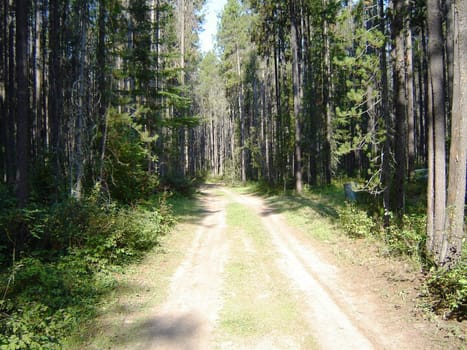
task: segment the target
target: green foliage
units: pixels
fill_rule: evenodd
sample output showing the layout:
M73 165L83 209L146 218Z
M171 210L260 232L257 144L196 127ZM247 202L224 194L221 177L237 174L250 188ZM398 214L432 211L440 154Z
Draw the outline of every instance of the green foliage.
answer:
M408 256L420 261L423 259L426 236L425 231L426 219L424 215L417 215L415 214L410 216L404 215L401 221L397 224L393 224L386 228L381 228L383 240L386 244L387 251L390 255L397 256Z
M247 61L248 52L250 48L249 32L251 23L251 13L246 12L245 4L236 0L228 0L225 6L220 19L220 24L217 37L222 58L223 70L223 74L227 90L231 89L239 85L243 78L237 73L237 58L242 62ZM240 74L243 75L242 71Z
M465 258L456 266L450 270L439 269L439 270L433 272L426 282L427 291L431 300L431 306L433 310L438 311L448 310L450 314L449 316L454 316L461 320L467 319L467 261Z
M158 180L156 175L148 171L148 163L155 160L151 152L151 145L158 137L152 136L133 120L144 118L145 108L140 108L132 115L125 113L119 113L115 110L110 110L108 114L108 120L107 155L105 161L105 178L112 198L125 203L138 201L138 199L150 196L155 190L158 184Z
M73 318L67 311L63 310L55 312L51 311L48 307L40 303L35 302L31 302L23 304L23 308L15 310L4 301L0 301L0 350L7 350L26 349L30 350L49 349L61 349L60 343L60 339L64 334L65 330L73 323Z
M164 217L156 210L134 209L118 208L101 213L90 218L89 227L89 233L86 239L84 254L87 257L103 258L114 264L118 264L126 262L131 258L139 256L143 252L152 247L157 243L158 237L166 233L168 228L164 224Z
M46 263L36 258L24 258L17 262L10 272L13 282L9 290L4 285L0 285L5 291L5 299L0 301L1 322L0 327L0 349L60 349L60 339L67 335L80 319L92 310L90 306L103 291L97 289L95 275L85 261L65 257L54 263Z
M4 259L0 275L0 349L59 349L61 340L69 334L77 325L95 314L95 307L100 297L112 290L116 283L113 274L120 266L141 257L144 252L158 244L159 237L167 233L173 222L170 206L164 197L147 202L140 206L128 207L119 207L115 203L99 202L97 194L81 201L71 199L39 210L31 204L28 208L18 210L8 207L10 215L1 214L0 228L3 238L7 231L12 243L1 251L9 259ZM30 238L18 259L14 257L14 229L20 227L27 229ZM13 261L10 267L5 266L8 261Z
M180 194L186 196L191 197L195 193L196 187L196 179L194 178L191 179L186 177L176 176L168 176L161 179L161 184L164 188L168 189L172 192Z
M381 248L382 253L391 256L401 256L411 258L415 263L420 264L427 270L431 268L429 276L425 282L427 300L427 307L437 313L442 312L448 317L456 317L461 320L466 319L467 309L467 262L465 251L463 260L456 266L450 270L434 268L425 255L426 233L426 218L422 209L421 213L418 207L411 207L413 213L403 216L398 222L394 217L390 217L391 225L384 227L383 218L376 216L372 219L359 204L348 204L338 210L340 223L345 233L351 237L362 238L371 236L381 239L384 244Z
M379 58L381 49L385 43L385 38L377 26L377 22L371 17L368 3L359 0L354 5L343 8L337 17L337 22L335 30L336 40L335 46L339 48L333 58L333 62L340 80L339 87L341 91L338 103L336 103L336 114L333 120L333 130L336 147L336 155L342 162L351 154L356 154L369 160L368 164L361 170L360 176L373 181L372 185L376 185L375 189L379 190L383 187L376 181L381 162L380 151L380 145L384 142L387 132L382 125L381 117L378 113L378 109L381 102L381 91L376 83L381 77ZM348 173L353 177L357 174Z
M371 236L380 238L384 243L382 250L384 254L392 256L405 256L413 258L416 261L422 262L424 257L424 249L426 237L425 230L425 216L417 214L410 215L405 215L399 223L392 220L391 226L385 227L381 218L377 217L372 218L367 213L367 211L361 208L356 204L347 204L346 206L338 210L340 223L345 233L351 237L362 238Z
M385 226L383 217L379 216L381 213L374 209L374 203L370 200L365 205L360 199L358 203L347 204L338 210L340 223L345 233L351 237L361 238L373 236L379 239L385 244L382 248L382 253L392 256L406 256L412 258L418 262L423 263L425 258L424 251L426 236L425 230L426 220L425 215L415 212L409 215L404 215L399 221L390 215L390 226ZM373 216L368 215L368 212L372 213ZM365 210L364 207L367 207L369 211Z
M365 211L359 208L353 204L348 204L338 211L341 225L345 233L351 237L360 238L371 236L374 229L375 225L374 221L368 215Z

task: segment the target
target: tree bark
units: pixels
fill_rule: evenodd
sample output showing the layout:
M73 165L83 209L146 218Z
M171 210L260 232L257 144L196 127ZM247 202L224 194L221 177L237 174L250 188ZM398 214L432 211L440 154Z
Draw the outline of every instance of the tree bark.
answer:
M325 180L326 184L331 184L332 174L332 131L333 101L333 83L331 61L331 53L329 31L329 23L325 16L323 23L324 49L324 72L323 87L326 95L324 96L326 113L325 122L325 144L324 148L325 158L324 162ZM324 0L324 5L328 6L327 0Z
M97 66L97 84L100 96L100 99L98 107L98 120L100 121L99 125L102 135L100 142L99 149L98 180L102 189L104 185L104 171L107 135L108 120L107 119L107 109L109 102L109 96L108 85L106 81L106 58L107 58L105 41L107 36L106 23L107 12L105 0L99 0L98 24L98 38L96 54Z
M241 61L240 57L239 48L237 44L235 48L236 54L236 65L237 73L239 81L238 104L238 108L240 128L240 141L241 175L241 181L245 182L247 178L246 175L246 138L244 105L244 91L243 82L241 74Z
M20 207L24 207L27 203L29 194L28 175L30 145L29 128L29 99L28 76L28 59L27 55L28 33L28 19L29 1L25 0L16 0L16 78L17 82L16 125L16 161L17 165L16 170L16 196Z
M0 146L2 150L0 153L0 159L1 163L0 168L0 183L6 183L8 180L8 167L9 167L7 154L8 146L7 142L8 132L8 115L9 117L7 88L8 84L8 55L9 29L8 31L9 23L9 6L8 1L4 1L0 9L0 33L1 37L0 42L0 107Z
M445 42L446 61L447 91L447 109L448 113L452 111L453 107L453 90L454 68L454 35L456 30L454 20L454 0L444 0L445 22L445 31L446 35Z
M86 81L85 72L87 61L86 63L87 36L88 6L86 1L82 2L80 12L81 15L80 32L79 67L77 84L78 96L77 100L78 108L76 119L74 141L75 146L73 160L73 165L75 173L71 175L72 186L71 187L73 196L79 200L82 198L82 181L84 170L84 166L83 137L85 125L85 116L87 108L88 100L86 97Z
M7 184L13 187L16 181L16 157L15 152L16 146L15 131L16 99L17 89L15 85L15 74L14 37L14 22L12 16L8 15L8 53L6 58L7 62L7 70L6 103L6 107L7 113L5 123L6 137L5 141L6 147L6 161L7 165L6 176L6 180ZM14 7L12 0L11 1L10 6L6 9Z
M301 121L302 109L301 86L301 58L300 37L298 11L298 5L295 0L291 0L290 5L291 27L291 40L292 62L293 99L295 132L295 188L298 194L303 192L302 175L302 165L301 142Z
M433 228L428 227L427 250L434 255L436 262L440 263L441 245L445 238L446 204L446 157L445 144L446 140L445 127L445 99L446 97L444 79L443 45L442 24L442 13L438 0L428 0L427 7L428 49L429 87L430 94L429 99L431 101L428 112L428 117L432 125L432 134L428 141L429 146L432 150L432 167L429 167L429 181L433 181L428 190L432 187L434 193L427 193L427 199L432 198L433 202L428 204L428 210L434 211L427 216L433 218L432 224ZM427 225L432 225L429 221Z
M61 147L60 133L61 127L61 120L60 115L63 108L63 101L62 94L63 80L61 58L61 48L62 44L61 29L61 8L58 1L51 1L49 5L50 18L49 23L49 42L48 83L48 112L49 128L50 152L52 159L52 170L54 178L54 187L56 190L55 196L58 197L58 188L60 187L62 179L61 162L63 147Z
M389 111L389 100L387 68L387 59L386 48L387 44L385 39L385 41L382 46L380 54L381 87L381 111L385 129L386 131L386 135L383 146L382 159L382 165L383 189L384 187L383 196L384 220L386 225L389 225L390 211L391 210L390 203L390 194L392 174L391 173L391 154L392 128L391 117ZM386 25L384 7L384 0L378 0L379 24L379 29L386 39Z
M446 234L441 246L441 251L439 259L440 265L449 268L455 265L462 257L462 246L464 238L464 216L466 185L466 163L467 159L466 155L467 141L467 85L467 0L457 0L455 4L454 22L455 21L453 68L453 103L451 131L451 141L449 163L449 170L447 204L446 223Z
M407 125L405 79L405 71L403 21L405 15L404 0L393 0L394 14L392 20L392 33L394 38L392 59L394 67L393 82L394 95L395 131L398 140L395 144L395 154L396 168L392 190L393 194L393 201L392 208L399 217L404 213L405 207L406 184L407 170Z
M414 79L413 54L412 33L410 16L408 14L405 19L405 31L406 73L407 113L407 119L408 135L407 133L408 169L407 173L410 177L415 168L415 129L414 96ZM410 0L406 0L405 6L409 14L411 13L410 8Z

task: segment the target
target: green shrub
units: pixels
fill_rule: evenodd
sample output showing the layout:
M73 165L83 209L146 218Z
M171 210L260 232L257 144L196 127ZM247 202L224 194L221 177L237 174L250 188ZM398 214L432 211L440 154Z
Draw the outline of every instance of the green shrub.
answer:
M116 264L127 263L129 259L140 255L157 244L160 236L168 232L169 226L166 221L171 221L166 219L156 210L146 210L141 208L137 209L114 209L107 213L101 213L91 218L88 229L89 233L86 239L86 255L106 259L111 263Z
M424 215L410 215L412 216L405 215L400 223L396 224L393 224L386 228L382 228L382 235L387 248L390 255L399 256L403 255L421 259L424 253L426 237L425 227L426 225L426 220Z
M190 178L174 175L170 175L172 176L167 176L161 179L161 187L165 188L177 193L185 196L190 197L195 194L196 186L196 178Z
M70 256L66 256L55 262L44 262L37 258L24 258L18 261L10 271L10 276L3 275L1 287L2 293L7 298L0 301L0 349L59 349L61 340L73 329L77 321L92 313L92 306L104 291L98 284L94 274L83 260L74 259Z
M150 197L158 186L159 182L158 176L148 170L148 159L156 160L149 150L150 143L155 141L157 137L150 137L148 133L143 131L141 127L134 123L135 116L142 116L145 112L142 108L138 108L136 112L132 115L125 113L121 113L114 109L110 109L108 113L108 133L106 147L106 155L104 161L104 170L103 168L104 181L112 198L122 203L136 203L142 198L146 198Z
M372 234L375 224L372 218L369 217L365 210L359 209L356 205L352 204L348 204L342 208L338 210L339 217L341 225L345 233L351 237L357 238L361 238L369 236Z
M74 323L73 317L65 310L52 311L49 307L37 302L31 302L23 304L21 308L15 310L4 301L0 301L0 350L20 350L25 349L29 350L50 349L61 349L60 340L65 334L66 330Z
M66 336L81 322L88 319L94 315L99 298L113 289L116 282L112 274L122 265L131 262L158 243L160 236L166 234L174 221L165 197L134 207L120 207L113 203L105 203L92 196L81 201L71 199L43 208L35 208L33 204L28 208L20 210L9 206L7 212L0 213L0 234L9 234L14 238L14 229L22 225L27 228L29 236L27 243L21 252L15 252L13 244L5 248L1 247L6 240L0 242L0 254L5 254L3 267L0 271L0 349L59 349L61 340ZM12 266L6 267L7 262Z
M426 280L426 286L430 297L433 310L437 311L448 310L450 315L458 317L460 319L467 319L467 260L465 259L452 269L448 270L440 269L432 273L432 275Z

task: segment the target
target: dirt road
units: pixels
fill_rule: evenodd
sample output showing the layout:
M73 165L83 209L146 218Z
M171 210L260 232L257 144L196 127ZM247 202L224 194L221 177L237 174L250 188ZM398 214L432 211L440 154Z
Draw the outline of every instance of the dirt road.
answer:
M153 308L143 322L135 315L121 327L127 327L130 323L132 331L121 329L133 340L120 348L129 349L381 349L434 349L447 347L429 343L417 329L401 318L397 319L387 313L374 291L369 290L361 277L356 283L338 267L326 261L313 245L299 236L296 230L288 225L282 215L266 205L263 199L252 195L240 194L222 186L211 185L202 188L202 201L206 216L199 224L184 258L171 278L169 291L164 301Z

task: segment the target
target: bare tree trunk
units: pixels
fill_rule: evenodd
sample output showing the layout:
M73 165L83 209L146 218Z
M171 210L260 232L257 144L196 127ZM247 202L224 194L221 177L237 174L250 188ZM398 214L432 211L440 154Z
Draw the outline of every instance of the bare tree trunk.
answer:
M80 200L82 196L82 181L84 170L83 137L83 132L85 127L84 123L87 104L88 102L85 95L86 79L85 75L86 55L87 23L88 19L87 12L88 7L86 2L81 3L81 27L80 40L79 63L79 68L77 84L78 88L78 97L77 101L78 107L78 112L76 118L74 148L74 157L73 162L74 172L71 176L72 184L72 194L76 199Z
M244 102L243 104L244 96L244 91L243 82L241 74L241 63L238 45L236 45L237 74L239 79L238 107L240 123L240 140L241 156L240 154L241 160L241 181L244 182L246 181L246 148L245 141L246 137L244 108Z
M15 84L16 77L15 64L15 38L14 40L15 24L11 15L9 16L10 20L9 25L9 36L8 59L8 71L7 98L7 107L9 112L7 116L8 129L7 146L8 144L7 153L7 160L9 165L7 171L7 184L14 186L16 182L16 156L15 152L16 148L15 126L16 120L17 87ZM14 2L11 0L10 8L14 8Z
M435 182L434 178L435 174L434 167L435 162L434 149L434 122L430 111L427 120L427 138L428 142L427 149L427 157L428 175L427 182L427 219L426 232L427 230L426 249L428 253L433 253L435 242L435 230L434 226L435 216ZM432 103L433 105L432 97L433 97L431 84L428 84L428 100L427 102L429 111L432 110Z
M279 51L279 45L275 43L274 52L274 76L275 96L277 112L276 122L274 126L276 131L275 133L276 145L274 148L274 156L273 158L275 166L274 178L276 182L279 182L284 171L283 166L282 158L283 152L283 142L281 134L282 132L281 124L282 114L282 107L280 95L281 91L279 61L280 52Z
M13 186L15 182L16 165L15 154L16 141L15 138L15 107L16 91L15 87L14 39L14 23L13 18L10 14L10 10L13 6L10 2L11 1L4 1L3 6L5 16L2 19L2 23L5 30L2 34L3 38L3 47L4 51L2 51L3 63L4 85L2 88L4 100L2 114L2 125L1 129L4 142L5 155L4 164L5 169L3 174L4 180L7 184Z
M414 170L415 166L415 124L414 101L414 80L413 57L412 33L411 26L410 15L407 15L405 21L405 36L406 68L406 77L407 109L407 115L408 137L407 141L408 161L408 175L411 176L411 174ZM407 0L405 5L408 13L410 13L410 1Z
M324 80L323 78L325 93L325 106L326 110L325 125L325 147L324 145L325 160L324 167L326 184L330 184L332 175L332 160L331 162L332 154L332 127L333 103L333 86L332 88L333 81L332 77L331 56L330 48L329 27L328 21L325 18L323 24L324 48ZM326 7L327 5L327 0L323 0Z
M30 145L29 128L29 100L28 77L28 62L27 51L28 39L27 35L28 31L28 19L29 1L25 0L16 0L16 78L17 82L16 127L16 160L17 164L16 171L16 194L19 206L24 207L27 203L29 194L28 175Z
M181 86L185 86L185 62L186 48L185 50L186 42L185 34L186 18L186 7L185 0L179 0L179 19L180 51L180 82ZM185 176L187 171L188 161L188 143L187 145L188 137L187 128L182 126L179 131L179 136L180 142L179 146L180 150L180 157L179 162L180 172L179 170L181 176ZM186 112L183 109L182 113Z
M466 164L467 158L466 154L467 142L467 115L466 111L467 107L467 0L456 0L455 5L454 21L455 21L453 69L453 103L451 133L451 142L449 162L449 171L447 205L446 222L446 235L441 246L441 253L439 259L440 264L448 269L453 266L462 258L462 246L465 235L464 232L464 217L466 182Z
M28 202L29 192L29 182L30 139L29 102L28 69L28 57L27 53L28 45L28 20L29 2L26 0L16 0L16 79L17 83L16 102L16 178L15 189L18 206L22 208L26 206ZM19 252L23 249L26 242L27 230L26 226L22 225L15 233L15 247Z
M391 157L392 127L391 118L389 111L389 100L387 67L386 40L385 40L380 53L381 88L381 110L385 129L387 135L384 142L382 156L382 173L384 190L383 195L383 207L385 212L384 215L385 224L388 225L389 221L391 208L390 201L390 195L392 178L391 165ZM379 28L386 39L386 24L384 6L384 0L379 0L378 4L379 20Z
M396 122L395 127L395 132L398 140L395 144L395 154L396 168L393 185L393 209L400 217L405 209L405 202L407 167L407 126L406 103L405 80L404 39L403 28L404 8L404 4L403 0L393 0L394 8L394 14L392 20L392 33L394 37L393 55L394 72L393 76L394 94L394 109Z
M106 25L105 21L107 14L105 0L99 0L98 24L98 39L96 56L97 62L97 83L100 95L100 100L98 108L98 117L100 121L100 127L102 134L102 138L100 142L100 149L98 169L99 178L98 180L102 188L104 184L104 166L106 149L108 121L107 118L108 96L109 96L105 73L106 67L106 49L105 45L106 35Z
M432 243L432 246L427 246L429 252L433 253L436 261L440 263L440 256L442 243L445 239L446 205L446 158L445 143L446 139L445 126L445 96L446 98L444 79L443 45L442 24L442 13L438 0L428 0L427 7L428 47L428 54L430 94L431 103L428 114L433 126L433 136L427 142L432 143L433 155L433 167L429 168L429 172L434 172L429 177L433 182L433 194L428 193L427 198L433 197L434 202L432 207L433 213L428 213L428 215L433 217L433 237L428 236L427 243Z
M454 34L456 30L454 20L454 0L444 0L445 21L445 28L446 36L445 45L446 57L447 93L447 112L450 113L453 107L453 90L454 68Z
M30 40L31 44L31 56L33 76L32 103L32 113L33 117L32 134L32 139L33 151L31 152L34 156L36 158L39 153L44 153L45 147L45 141L42 137L42 119L43 121L41 104L42 88L41 82L42 74L41 64L39 59L41 52L41 20L40 1L34 0L34 13L33 17L34 21L34 26L31 26L32 35L31 33L32 40Z
M292 61L292 74L293 88L294 112L295 134L295 188L298 193L302 193L303 189L302 178L302 166L301 143L301 126L302 100L300 95L301 87L301 71L300 66L301 56L299 42L300 42L300 38L297 8L296 2L294 0L290 2L291 22L291 39Z
M57 189L55 194L58 198L58 189L61 184L62 177L61 166L61 161L63 149L61 146L60 134L61 124L60 114L62 110L63 101L62 96L63 77L61 68L62 66L60 57L61 51L61 29L60 25L61 11L60 3L54 1L49 4L50 17L49 22L49 55L48 70L49 74L48 79L48 116L49 124L50 152L52 155L52 164L54 179L54 188Z
M270 156L270 140L269 140L271 132L270 127L270 121L269 116L271 115L268 111L268 105L270 105L270 102L266 93L265 83L269 86L269 74L265 74L266 68L263 72L263 83L261 88L263 113L263 117L265 124L265 166L266 178L269 183L271 182Z
M6 63L7 57L7 46L8 38L7 21L8 15L7 8L8 4L7 1L3 1L3 3L0 7L0 184L6 183L6 171L7 167L6 156L6 138L7 130L5 126L7 117L6 100L7 67Z

